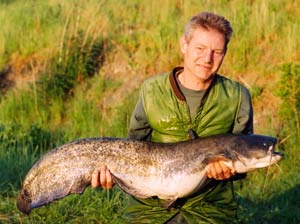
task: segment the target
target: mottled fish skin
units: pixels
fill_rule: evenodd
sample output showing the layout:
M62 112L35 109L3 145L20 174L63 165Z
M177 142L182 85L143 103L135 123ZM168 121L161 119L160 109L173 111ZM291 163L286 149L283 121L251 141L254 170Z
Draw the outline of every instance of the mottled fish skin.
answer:
M280 160L282 155L273 151L277 140L271 137L256 135L239 135L228 134L212 136L178 143L155 143L128 139L114 138L87 138L68 143L50 151L34 164L24 179L17 201L17 208L28 215L31 210L73 193L82 193L86 187L90 184L93 171L102 163L107 165L117 185L127 193L139 198L145 198L155 196L171 202L177 199L190 195L203 187L207 179L205 167L208 162L216 160L233 161L231 165L238 171L247 172L254 169L268 166ZM263 162L258 165L258 159Z

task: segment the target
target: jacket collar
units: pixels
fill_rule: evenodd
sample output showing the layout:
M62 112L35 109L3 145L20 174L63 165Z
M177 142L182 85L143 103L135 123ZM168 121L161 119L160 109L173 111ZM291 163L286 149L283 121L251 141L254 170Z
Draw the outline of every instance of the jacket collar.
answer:
M179 100L182 101L186 101L185 97L181 91L178 84L177 79L178 75L183 71L183 67L175 67L171 72L169 76L170 83L174 93Z
M169 78L172 89L177 98L181 101L186 101L186 99L184 95L180 89L179 85L177 79L178 81L178 75L182 72L184 68L182 67L175 67L170 73ZM216 74L213 79L213 80L207 90L203 98L204 99L206 99L212 87L216 83L217 77L218 75ZM203 104L205 100L202 100Z

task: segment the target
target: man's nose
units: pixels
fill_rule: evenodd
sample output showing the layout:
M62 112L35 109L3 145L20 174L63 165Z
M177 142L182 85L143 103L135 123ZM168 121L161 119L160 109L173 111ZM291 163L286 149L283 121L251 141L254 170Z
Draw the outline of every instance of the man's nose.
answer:
M204 52L203 56L204 62L207 63L212 63L213 61L213 51L212 51L208 49Z

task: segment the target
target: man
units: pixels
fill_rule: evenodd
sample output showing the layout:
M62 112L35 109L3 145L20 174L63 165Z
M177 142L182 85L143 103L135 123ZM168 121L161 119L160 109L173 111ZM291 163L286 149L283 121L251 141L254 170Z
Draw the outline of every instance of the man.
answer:
M227 51L227 46L232 34L232 29L229 22L225 18L212 13L202 12L192 18L186 27L184 36L180 40L180 46L184 59L183 67L174 68L172 72L153 77L145 81L142 86L140 96L130 122L129 133L130 138L160 142L175 142L187 140L196 136L202 137L210 135L226 133L240 133L249 134L253 132L253 118L251 100L248 90L238 83L217 74ZM163 202L157 198L143 199L133 198L127 210L131 223L231 223L235 222L237 205L234 199L232 179L235 175L235 170L230 169L220 161L216 161L207 165L207 174L211 181L205 188L188 198L178 199L171 208L167 210L161 206ZM94 171L92 183L93 187L101 186L105 188L112 188L112 177L104 164L99 171Z

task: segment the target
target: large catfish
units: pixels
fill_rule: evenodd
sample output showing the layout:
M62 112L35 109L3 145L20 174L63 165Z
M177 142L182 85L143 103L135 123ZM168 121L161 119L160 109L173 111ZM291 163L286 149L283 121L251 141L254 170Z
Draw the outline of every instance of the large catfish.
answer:
M20 210L27 214L33 209L74 193L82 193L86 187L90 185L92 173L101 164L106 164L112 175L116 184L127 193L139 198L144 198L156 196L171 203L178 198L186 197L201 189L206 181L206 166L209 161L223 160L238 173L244 173L259 168L266 167L282 159L282 154L274 151L277 140L271 137L256 135L240 135L226 134L207 137L176 143L155 143L128 139L108 138L93 138L83 139L68 143L52 150L46 154L30 169L23 182L17 201L17 205Z

